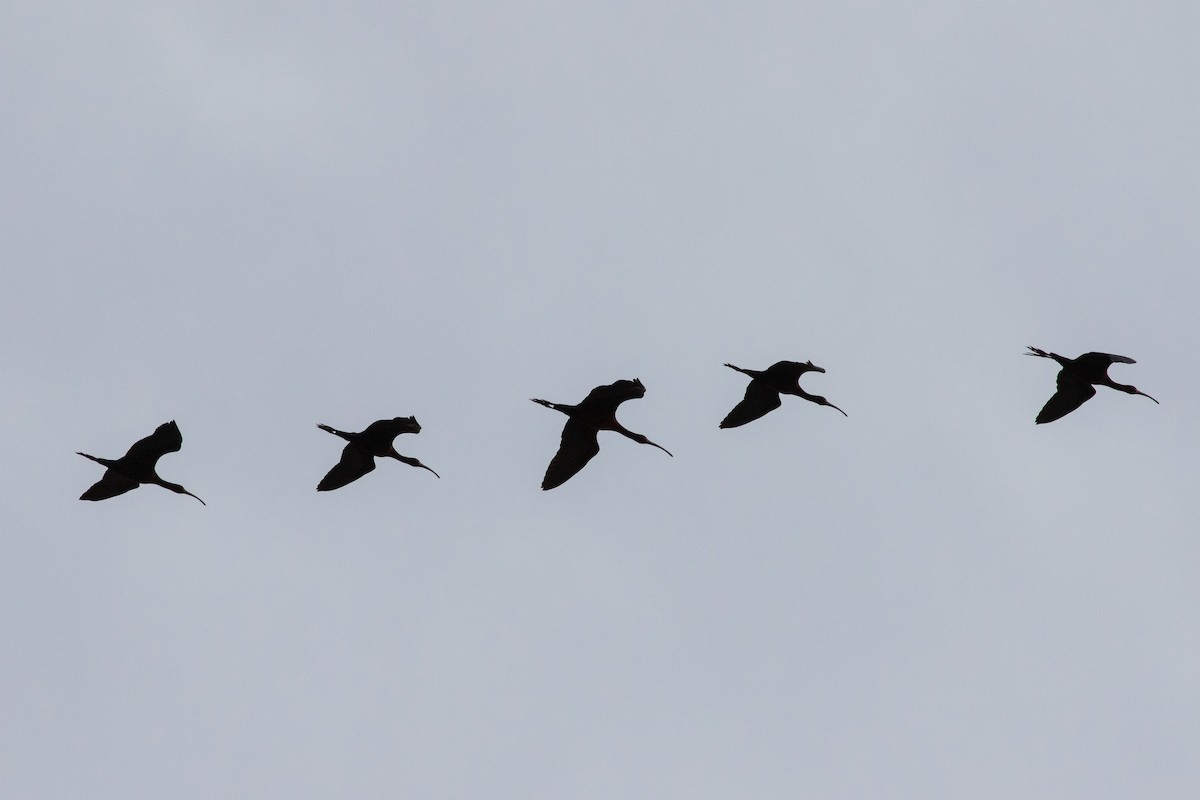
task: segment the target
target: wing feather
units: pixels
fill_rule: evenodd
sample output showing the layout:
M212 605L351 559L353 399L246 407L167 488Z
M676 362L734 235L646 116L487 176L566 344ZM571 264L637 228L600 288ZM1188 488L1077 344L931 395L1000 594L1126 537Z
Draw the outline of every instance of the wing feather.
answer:
M719 428L730 428L740 426L764 416L781 405L780 395L763 381L754 378L747 387L743 400L734 407L720 424Z
M597 430L582 423L569 419L563 430L559 449L549 465L542 483L542 490L549 490L562 484L579 472L599 451Z
M1089 353L1088 356L1096 356L1094 355L1102 356L1112 363L1122 363L1133 364L1137 362L1133 359L1125 356L1105 353Z
M340 461L325 476L318 485L317 491L331 491L342 487L362 477L375 469L375 459L371 454L354 443L350 443L344 447Z
M172 452L177 452L181 449L182 443L181 433L175 421L171 421L158 426L154 433L134 443L123 458L132 462L144 463L153 466L162 455Z
M1035 419L1037 424L1048 423L1059 419L1078 408L1089 399L1095 395L1096 389L1090 384L1076 379L1065 369L1059 372L1057 379L1057 390L1041 410Z
M121 474L109 468L100 480L91 486L80 498L81 500L98 501L114 497L137 488L140 484L136 481Z

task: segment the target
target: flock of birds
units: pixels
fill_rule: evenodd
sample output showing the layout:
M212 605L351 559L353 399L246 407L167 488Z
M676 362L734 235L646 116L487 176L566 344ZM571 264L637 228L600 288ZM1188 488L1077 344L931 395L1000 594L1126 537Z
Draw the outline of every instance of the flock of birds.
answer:
M598 432L605 429L673 454L642 434L629 431L616 418L616 410L624 401L644 397L646 389L637 378L596 387L578 404L561 404L533 398L533 402L567 415L559 448L549 465L540 488L553 490L578 473L599 451ZM81 500L99 501L123 494L143 484L153 484L204 501L180 485L162 479L155 470L161 456L182 449L182 435L175 421L161 424L153 434L134 443L122 458L112 459L77 453L106 467L103 477L81 496ZM318 492L339 489L374 470L376 458L389 457L441 476L417 459L399 454L393 445L397 435L418 432L422 429L413 416L375 421L360 432L345 432L320 423L317 427L346 441L339 461L317 485ZM1071 413L1096 394L1095 385L1156 399L1132 386L1116 383L1106 374L1112 363L1136 363L1132 358L1093 351L1072 359L1031 346L1027 355L1052 359L1060 365L1056 391L1036 417L1036 424L1051 422ZM790 394L849 415L822 397L806 393L798 381L807 372L826 372L811 362L780 361L765 370L746 369L729 364L724 365L750 377L744 397L721 422L719 428L737 428L763 416L781 406L781 395Z

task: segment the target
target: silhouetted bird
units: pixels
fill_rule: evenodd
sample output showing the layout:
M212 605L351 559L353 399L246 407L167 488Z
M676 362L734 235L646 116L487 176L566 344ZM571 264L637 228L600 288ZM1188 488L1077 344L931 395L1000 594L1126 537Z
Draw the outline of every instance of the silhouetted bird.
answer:
M123 457L115 460L97 457L82 452L78 454L103 465L107 468L104 476L81 496L81 500L97 501L110 498L127 492L143 484L156 484L177 493L190 495L204 504L204 501L181 486L164 480L156 472L156 464L160 457L167 453L180 451L182 443L182 437L175 420L159 426L154 433L134 443Z
M799 378L808 371L825 373L825 369L813 365L811 361L806 362L780 361L763 371L745 369L726 363L725 366L747 375L752 379L746 390L743 400L734 407L720 424L720 428L738 427L763 416L781 405L781 394L795 395L820 405L832 407L847 416L845 412L822 397L808 394L798 384Z
M605 430L617 432L637 442L654 446L672 455L669 451L640 434L629 431L614 417L618 406L626 400L641 398L645 395L645 388L640 380L617 380L612 384L596 387L578 405L556 404L538 398L531 401L566 414L569 418L563 430L559 449L547 469L541 488L547 490L557 487L575 475L599 452L598 431Z
M1072 360L1055 353L1030 346L1027 355L1053 359L1061 366L1057 379L1057 390L1036 417L1036 423L1041 424L1057 420L1078 408L1097 393L1093 385L1103 385L1126 393L1143 395L1159 403L1156 399L1132 386L1117 383L1107 376L1107 369L1114 363L1136 363L1134 359L1123 356L1096 352L1086 353Z
M436 472L416 459L399 454L394 448L393 441L401 433L419 433L421 427L412 416L405 418L400 417L373 422L362 432L344 432L323 424L316 425L322 430L340 437L349 443L344 447L339 463L330 470L318 485L317 491L331 491L342 487L375 470L375 457L391 457L411 466L425 469L440 477Z

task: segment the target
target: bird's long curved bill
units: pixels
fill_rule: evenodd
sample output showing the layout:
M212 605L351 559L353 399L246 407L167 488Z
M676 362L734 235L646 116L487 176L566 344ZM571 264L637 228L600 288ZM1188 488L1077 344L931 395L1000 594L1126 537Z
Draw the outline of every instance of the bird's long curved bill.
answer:
M673 457L672 453L664 447L647 439L646 443L656 447L664 452L666 452L669 456Z
M188 491L184 489L183 493L196 499L204 505L207 505L202 499Z
M421 462L415 458L397 454L393 457L402 462L413 467L418 467L429 471L440 479L440 475L434 470Z
M1140 395L1145 396L1152 400L1157 404L1161 404L1155 398L1146 393L1139 391L1135 392Z
M828 405L843 414L843 415L848 417L848 414L844 411L835 405L831 403L827 403L827 405Z

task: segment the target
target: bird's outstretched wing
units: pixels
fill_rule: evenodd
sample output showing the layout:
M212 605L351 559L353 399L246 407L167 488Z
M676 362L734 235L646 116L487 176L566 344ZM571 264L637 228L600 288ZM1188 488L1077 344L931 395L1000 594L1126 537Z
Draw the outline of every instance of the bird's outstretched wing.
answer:
M1057 377L1057 390L1041 410L1035 419L1037 424L1048 423L1059 419L1078 408L1097 393L1094 386L1074 378L1066 369L1060 371Z
M317 491L331 491L342 487L358 479L375 469L375 460L371 454L355 444L351 443L344 447L339 463L328 472L318 485Z
M798 379L806 373L812 371L824 372L824 370L816 367L810 362L804 363L786 360L777 362L766 369L762 374L769 382L779 386L794 385Z
M564 483L580 471L599 451L597 436L597 430L570 418L563 428L560 447L548 467L541 488L546 491Z
M1102 353L1088 353L1087 356L1101 356L1106 359L1111 363L1122 363L1133 364L1137 362L1134 359L1124 356L1114 354Z
M419 433L422 427L416 422L415 417L398 417L391 419L382 419L371 423L360 435L364 441L368 442L373 446L378 445L385 446L401 434L408 433Z
M619 405L627 400L643 398L646 392L644 385L637 379L632 380L622 379L611 384L595 387L589 393L577 406L584 413L600 413L606 410L614 413Z
M163 454L180 451L182 444L182 436L175 420L158 426L154 433L134 443L123 458L132 461L153 465Z
M102 478L81 495L80 500L98 501L114 497L137 488L140 484L136 481L121 474L109 468Z
M743 400L734 407L720 424L719 428L727 428L738 427L763 416L781 405L780 395L763 381L754 378L747 387Z

